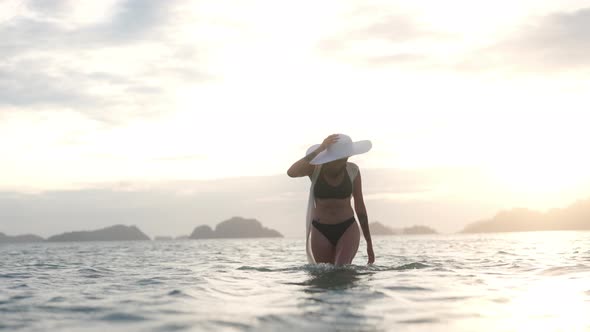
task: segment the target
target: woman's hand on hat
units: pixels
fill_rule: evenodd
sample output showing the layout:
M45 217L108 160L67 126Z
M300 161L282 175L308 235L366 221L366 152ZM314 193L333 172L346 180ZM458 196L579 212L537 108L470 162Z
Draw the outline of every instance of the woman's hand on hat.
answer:
M319 148L319 149L323 151L324 150L329 146L337 142L339 138L339 135L337 134L332 134L325 138L323 142L321 144Z

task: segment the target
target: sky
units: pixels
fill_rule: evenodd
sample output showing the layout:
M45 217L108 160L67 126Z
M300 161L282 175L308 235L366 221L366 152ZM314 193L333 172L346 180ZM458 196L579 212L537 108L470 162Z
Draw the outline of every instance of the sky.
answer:
M419 223L450 232L475 219L488 217L498 209L516 206L544 209L563 206L590 195L590 159L584 144L590 141L588 100L590 89L590 5L585 1L376 1L300 1L289 3L270 1L107 0L98 2L26 0L20 1L0 0L0 227L0 233L37 232L46 235L56 232L99 227L117 222L144 226L150 235L189 233L199 222L212 225L234 214L255 218L288 234L297 234L304 211L306 179L284 179L287 168L312 146L331 133L346 133L354 140L371 139L374 149L353 159L370 178L365 185L369 214L394 227ZM174 227L155 216L175 216ZM252 189L269 182L259 196L251 195ZM199 197L216 200L203 205Z

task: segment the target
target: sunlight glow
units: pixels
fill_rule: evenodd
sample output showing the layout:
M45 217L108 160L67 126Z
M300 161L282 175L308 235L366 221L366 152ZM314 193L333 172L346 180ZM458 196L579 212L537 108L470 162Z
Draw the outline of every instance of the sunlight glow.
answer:
M500 322L496 329L500 330L513 329L517 331L537 331L541 332L558 331L587 331L588 325L587 314L590 308L583 292L585 286L584 279L565 279L557 278L535 283L521 296L516 298L507 308L507 314L513 318L505 322Z
M286 4L264 0L242 2L218 1L189 1L171 5L167 18L149 17L159 27L146 26L132 42L106 41L111 35L99 36L104 23L121 18L119 10L133 10L114 0L92 4L65 2L55 14L18 1L5 1L0 22L22 16L26 21L34 13L40 21L55 22L96 40L66 47L32 49L23 59L38 58L48 61L46 77L58 82L80 79L81 105L71 105L70 95L43 103L11 107L2 104L0 128L0 149L5 159L0 180L3 188L18 186L52 187L60 184L126 179L209 179L225 177L281 174L311 146L332 133L347 133L354 139L371 139L375 145L371 153L354 159L364 167L401 169L470 168L482 170L489 188L449 178L442 192L423 194L381 194L380 198L410 200L479 192L482 200L507 198L534 205L563 203L564 199L588 194L584 186L590 182L590 159L582 143L590 141L586 125L590 120L585 109L588 87L584 72L551 75L514 73L496 67L488 72L465 72L454 65L481 53L481 49L518 33L528 18L579 7L584 2L572 0L562 4L529 0L516 3L506 0L485 4L464 0L393 3L383 0L361 2L323 1L303 1ZM406 29L392 34L380 32L396 26ZM382 63L375 58L395 59Z

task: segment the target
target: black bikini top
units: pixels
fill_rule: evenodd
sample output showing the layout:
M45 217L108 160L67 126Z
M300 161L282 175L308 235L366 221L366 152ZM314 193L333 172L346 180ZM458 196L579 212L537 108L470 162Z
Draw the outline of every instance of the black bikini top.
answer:
M319 175L317 181L314 186L314 192L315 198L324 199L342 199L350 197L352 194L352 184L349 176L347 171L345 169L342 182L338 186L333 186L326 182L322 174Z

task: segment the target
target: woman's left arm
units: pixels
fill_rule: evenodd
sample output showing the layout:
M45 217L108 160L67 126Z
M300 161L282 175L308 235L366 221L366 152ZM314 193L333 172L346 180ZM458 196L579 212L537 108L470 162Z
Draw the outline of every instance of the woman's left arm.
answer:
M362 183L360 169L354 181L353 191L354 203L354 207L360 223L363 234L367 244L368 264L373 264L375 259L374 255L371 236L369 228L368 219L366 208L363 197L362 190Z

